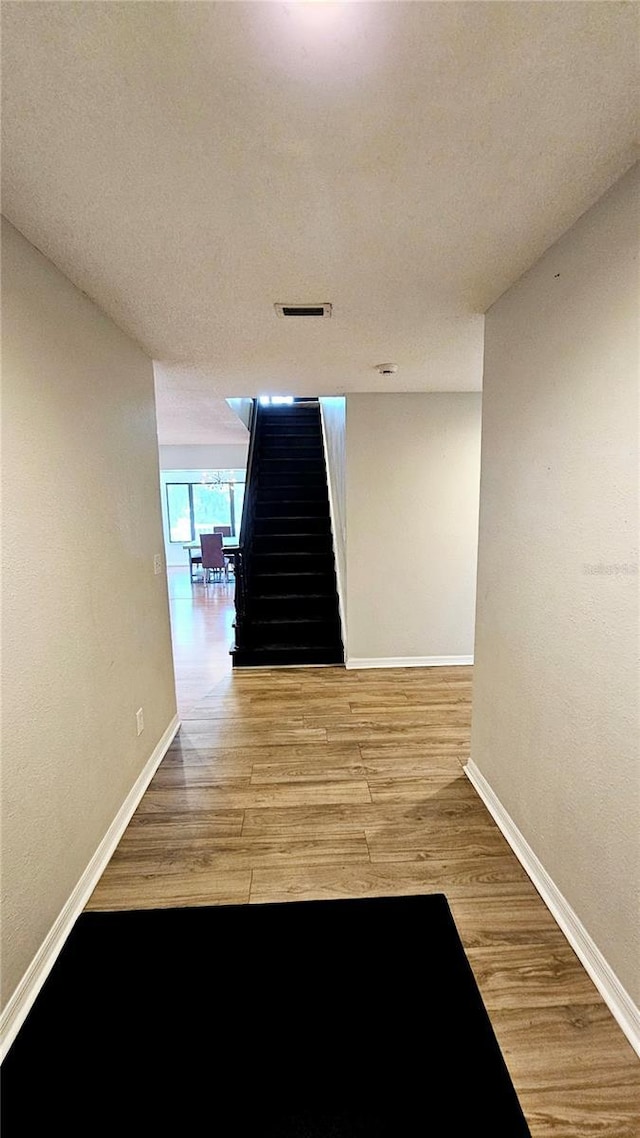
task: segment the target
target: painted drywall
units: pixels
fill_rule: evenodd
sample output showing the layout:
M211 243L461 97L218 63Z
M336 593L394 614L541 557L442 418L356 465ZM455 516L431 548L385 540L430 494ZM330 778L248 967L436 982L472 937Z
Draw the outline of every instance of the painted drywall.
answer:
M162 551L158 460L152 365L140 349L11 226L2 222L3 519L2 556L3 616L2 898L2 998L4 1006L33 961L176 712L166 574L154 575L154 555ZM136 710L144 708L144 731L136 735Z
M336 571L343 635L346 636L346 400L344 396L320 398L320 402L332 526Z
M407 393L395 394L347 394L346 410L347 660L424 662L445 657L468 662L473 653L479 486L481 395L476 393Z
M243 444L179 445L160 445L159 450L160 471L175 470L193 470L234 469L246 467L249 440L247 434L247 441Z
M228 398L227 403L244 425L249 429L254 399L249 397L243 398Z
M486 322L478 594L471 758L635 1004L640 1004L640 764L638 705L638 382L640 377L639 170L637 166L585 215L488 312Z

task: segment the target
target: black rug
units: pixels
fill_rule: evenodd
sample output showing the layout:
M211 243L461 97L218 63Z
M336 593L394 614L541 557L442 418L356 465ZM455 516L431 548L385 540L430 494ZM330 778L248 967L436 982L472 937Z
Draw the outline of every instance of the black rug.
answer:
M467 1138L531 1138L444 895L82 914L1 1068L2 1138L25 1138L46 1133L211 1136L222 1138Z

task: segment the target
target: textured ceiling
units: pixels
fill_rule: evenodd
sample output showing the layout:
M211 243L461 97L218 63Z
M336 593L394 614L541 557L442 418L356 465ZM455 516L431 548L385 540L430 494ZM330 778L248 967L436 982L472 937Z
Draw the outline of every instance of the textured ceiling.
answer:
M155 359L161 442L206 442L224 396L282 392L302 394L376 390L472 390L481 387L482 312L638 158L639 5L632 3L528 2L234 3L5 1L2 5L2 208L7 217ZM275 316L273 304L333 302L331 320L286 321ZM383 382L375 365L396 361L398 374Z
M160 445L207 444L246 444L248 437L247 428L223 397L215 395L206 376L183 373L180 368L165 369L154 363L158 438Z

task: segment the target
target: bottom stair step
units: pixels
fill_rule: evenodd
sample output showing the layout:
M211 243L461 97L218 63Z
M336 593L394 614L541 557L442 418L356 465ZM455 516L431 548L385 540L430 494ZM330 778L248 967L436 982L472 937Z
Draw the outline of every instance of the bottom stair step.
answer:
M341 644L294 646L287 644L266 644L259 648L239 648L235 645L231 650L233 667L274 667L312 665L339 665L344 663L344 652Z
M259 618L247 622L247 635L251 644L256 647L260 647L264 644L272 644L296 646L300 645L309 647L333 645L340 642L340 630L338 620L321 615L300 617L282 614L274 619Z

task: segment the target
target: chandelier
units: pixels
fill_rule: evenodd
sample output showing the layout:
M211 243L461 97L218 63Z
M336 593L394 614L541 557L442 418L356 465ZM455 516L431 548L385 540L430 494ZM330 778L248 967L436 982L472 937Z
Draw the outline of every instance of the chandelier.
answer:
M233 470L215 470L211 471L202 471L201 484L205 487L211 489L230 483L236 483L235 474Z

